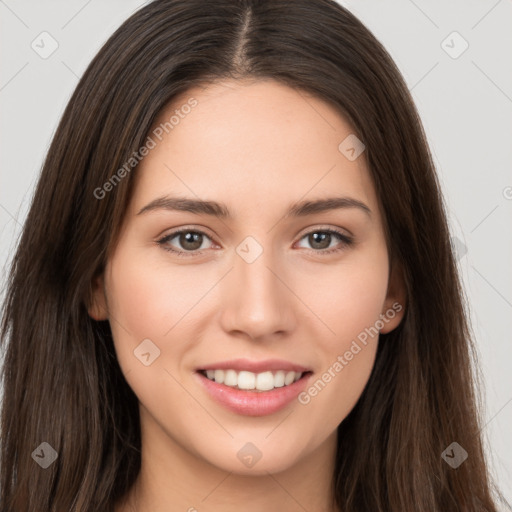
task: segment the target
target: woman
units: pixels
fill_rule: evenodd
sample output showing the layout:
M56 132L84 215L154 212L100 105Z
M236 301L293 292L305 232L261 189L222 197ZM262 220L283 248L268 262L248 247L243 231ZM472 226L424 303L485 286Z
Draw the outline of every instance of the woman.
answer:
M471 363L472 347L439 184L418 115L400 73L382 46L356 18L333 1L156 0L139 10L114 33L88 67L68 105L48 153L13 264L2 327L5 350L2 426L1 511L287 510L336 511L496 511L496 491L489 480L483 451Z

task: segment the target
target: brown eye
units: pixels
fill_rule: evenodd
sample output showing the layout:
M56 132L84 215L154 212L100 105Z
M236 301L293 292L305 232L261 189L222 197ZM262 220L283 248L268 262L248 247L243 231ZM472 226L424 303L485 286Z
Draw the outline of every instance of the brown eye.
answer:
M350 246L353 242L352 238L342 233L332 229L324 230L317 230L305 234L300 240L306 239L310 245L311 249L320 254L328 254L339 251L346 247ZM337 239L340 243L332 249L331 243Z
M199 233L193 232L183 232L177 235L178 241L181 246L182 247L187 250L199 250L202 244L203 238L202 240L203 235Z
M332 240L332 234L324 232L316 232L308 235L308 241L312 246L313 248L318 249L328 249Z
M162 246L166 250L177 253L178 255L182 255L187 252L192 253L206 248L202 247L205 239L210 239L206 234L201 231L186 229L176 231L167 235L158 241L158 244ZM174 240L176 240L173 245L170 242Z

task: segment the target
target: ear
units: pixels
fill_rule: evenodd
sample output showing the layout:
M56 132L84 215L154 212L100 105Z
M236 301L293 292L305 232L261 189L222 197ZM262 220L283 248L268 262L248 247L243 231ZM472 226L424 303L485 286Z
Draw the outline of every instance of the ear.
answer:
M105 292L104 283L104 277L103 273L93 278L91 285L91 290L90 299L88 307L88 312L90 317L97 321L108 319L108 309Z
M403 318L405 313L407 296L405 282L401 265L393 264L390 273L390 277L388 281L388 287L387 294L381 314L381 318L383 319L384 327L380 329L380 333L385 334L390 332L396 328L399 325Z

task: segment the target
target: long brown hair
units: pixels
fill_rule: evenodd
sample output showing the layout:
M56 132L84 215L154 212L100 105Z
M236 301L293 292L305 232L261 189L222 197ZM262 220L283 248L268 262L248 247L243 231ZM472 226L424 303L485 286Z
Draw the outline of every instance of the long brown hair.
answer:
M402 269L407 291L407 312L399 328L381 336L374 369L360 400L339 427L333 498L344 512L464 511L495 512L498 492L491 483L482 447L478 372L472 369L475 353L450 238L442 195L420 120L402 76L384 48L351 13L332 0L155 0L131 16L109 39L85 71L66 108L48 152L9 275L1 335L4 348L0 512L51 512L113 510L114 503L130 489L140 470L140 431L137 399L124 378L116 359L109 322L92 320L86 309L91 299L91 282L102 270L116 241L133 185L134 169L119 174L119 170L144 144L158 113L178 94L193 86L227 78L273 79L327 101L349 121L365 144L368 167L383 210L391 262ZM440 455L454 441L468 453L468 458L455 470ZM45 470L36 465L33 453L45 441L56 451L57 459ZM104 186L115 174L124 176L111 187Z

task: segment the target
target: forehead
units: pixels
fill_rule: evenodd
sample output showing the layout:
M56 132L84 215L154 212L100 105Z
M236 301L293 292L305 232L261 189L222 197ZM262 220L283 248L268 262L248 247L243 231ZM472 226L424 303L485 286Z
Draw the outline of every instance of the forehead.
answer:
M137 167L133 209L141 208L149 201L165 194L216 200L227 204L234 215L243 215L247 208L272 210L283 207L298 200L339 195L354 197L368 204L373 212L378 208L372 182L365 163L364 153L354 161L349 160L339 149L339 144L355 131L338 111L321 99L271 80L247 82L227 81L192 88L177 96L158 116L149 134L155 144Z

